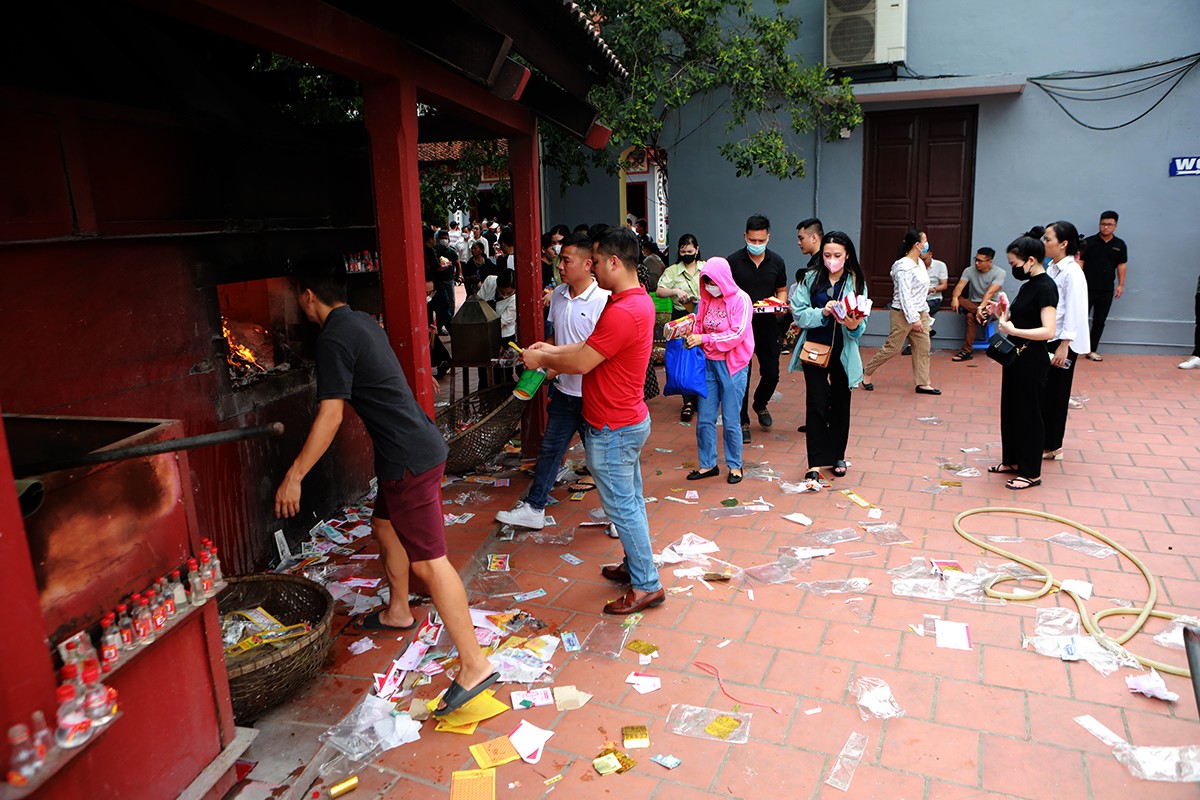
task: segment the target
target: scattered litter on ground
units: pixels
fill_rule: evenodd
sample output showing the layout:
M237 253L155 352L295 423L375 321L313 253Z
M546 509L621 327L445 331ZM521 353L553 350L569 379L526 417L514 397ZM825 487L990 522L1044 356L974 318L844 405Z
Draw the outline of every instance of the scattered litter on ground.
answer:
M1050 537L1046 537L1045 541L1050 542L1098 559L1103 559L1117 554L1117 550L1082 536L1066 532L1061 532Z
M1200 746L1192 745L1169 747L1137 746L1124 743L1114 748L1113 754L1131 773L1135 777L1147 780L1169 782L1200 782Z
M927 416L925 417L917 417L916 420L923 423L935 426L943 424L943 420L941 418L934 416Z
M1151 668L1149 673L1144 673L1136 675L1126 676L1126 684L1130 691L1142 694L1151 698L1161 699L1172 703L1179 699L1179 695L1168 690L1164 681L1157 671Z
M968 623L945 620L938 620L935 630L936 644L939 648L971 651L972 647Z
M805 515L800 513L794 513L783 515L783 519L806 526L810 526L813 522L812 519Z
M831 580L808 582L802 582L795 584L801 589L820 596L843 593L856 594L864 593L870 586L870 579L863 577L857 577L844 580Z
M898 704L889 685L883 679L864 676L858 678L851 684L850 689L854 695L863 720L878 719L885 719L902 716L906 713Z
M360 639L351 643L348 648L349 652L353 655L358 655L373 649L381 649L375 644L373 640L365 636Z
M1180 616L1171 620L1165 628L1153 637L1153 641L1160 646L1172 649L1184 650L1184 629L1189 626L1200 626L1200 619L1189 616ZM1129 601L1115 600L1110 601L1122 607L1132 607Z
M1035 626L1035 635L1040 636L1063 636L1078 635L1080 619L1079 613L1064 607L1037 608Z
M666 731L687 737L739 744L745 744L749 739L749 731L752 714L744 712L723 711L683 704L673 704L666 720Z
M847 791L856 770L865 751L869 738L861 733L853 732L849 736L825 781L826 784L842 791Z
M1022 643L1024 649L1032 649L1041 655L1069 661L1085 660L1106 678L1122 667L1127 667L1140 670L1141 666L1124 648L1111 641L1101 642L1089 635L1065 635L1063 636L1042 636L1026 637Z

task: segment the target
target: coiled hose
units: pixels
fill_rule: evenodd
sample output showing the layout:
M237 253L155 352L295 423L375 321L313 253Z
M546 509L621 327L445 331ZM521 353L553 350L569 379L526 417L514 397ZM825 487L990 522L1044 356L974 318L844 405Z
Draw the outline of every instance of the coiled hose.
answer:
M1172 620L1181 615L1154 609L1159 595L1156 580L1142 560L1126 548L1106 535L1069 519L1050 513L1012 507L986 507L966 510L956 516L952 524L957 534L978 547L1014 561L1040 573L1045 581L1039 590L1018 594L996 591L995 586L1003 582L1017 579L1008 575L1001 576L984 589L987 596L1008 601L1030 601L1044 596L1057 587L1074 601L1085 629L1102 643L1106 640L1122 646L1140 632L1148 617ZM1043 565L979 539L964 530L961 523L969 517L980 514L1001 514L1021 515L1053 521L1065 525L1099 540L1130 560L1138 569L1149 587L1148 597L1140 608L1110 608L1102 610L1093 615L1087 609L1082 598L1075 593L1061 588L1061 582L1054 579L1049 569ZM1126 631L1116 636L1111 636L1101 629L1100 622L1109 616L1125 615L1137 617ZM1190 677L1189 669L1168 664L1130 652L1131 656L1144 666L1177 676Z

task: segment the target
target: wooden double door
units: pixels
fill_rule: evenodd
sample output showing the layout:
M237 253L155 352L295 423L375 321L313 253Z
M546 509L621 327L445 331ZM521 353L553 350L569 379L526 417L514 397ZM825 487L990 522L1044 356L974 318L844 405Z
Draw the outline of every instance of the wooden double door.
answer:
M865 122L865 151L863 205L863 228L860 259L872 297L879 303L893 294L889 270L906 232L913 227L926 232L935 258L946 262L952 283L971 262L972 246L971 236L976 142L977 106L868 113Z

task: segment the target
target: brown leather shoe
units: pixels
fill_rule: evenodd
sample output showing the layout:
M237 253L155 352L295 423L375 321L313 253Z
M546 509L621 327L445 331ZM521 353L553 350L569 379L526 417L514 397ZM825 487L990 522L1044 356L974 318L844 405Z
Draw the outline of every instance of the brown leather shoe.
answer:
M601 572L603 577L616 583L627 584L631 584L631 578L627 570L622 563L617 565L611 565L603 567Z
M631 587L623 596L606 604L604 608L604 613L612 615L623 615L637 612L663 604L665 600L665 593L663 589L648 593L640 593Z

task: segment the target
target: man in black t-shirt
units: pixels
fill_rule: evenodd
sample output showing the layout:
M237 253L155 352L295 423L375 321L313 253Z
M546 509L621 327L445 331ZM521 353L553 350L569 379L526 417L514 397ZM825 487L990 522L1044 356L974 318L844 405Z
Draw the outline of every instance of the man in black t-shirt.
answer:
M740 289L747 292L754 303L772 297L780 301L781 313L788 311L786 264L781 256L767 248L770 234L770 222L765 216L753 215L746 221L745 246L727 257L733 278ZM774 423L767 407L778 384L781 341L778 319L775 314L754 314L752 321L755 355L759 363L760 379L754 392L753 407L762 430L770 430ZM747 379L747 391L743 398L741 414L743 444L751 441L749 426L749 373Z
M1114 235L1118 222L1118 213L1110 210L1101 214L1098 233L1085 239L1083 243L1083 270L1087 281L1089 309L1092 313L1090 351L1085 357L1098 362L1103 360L1097 350L1113 300L1122 297L1125 282L1128 256L1126 243ZM1115 277L1116 281L1115 291L1113 285Z
M288 470L275 496L275 513L280 518L294 517L300 510L302 480L330 446L342 422L345 404L349 402L361 419L373 443L378 490L371 526L381 551L390 594L388 607L356 620L356 626L363 631L396 633L411 630L419 624L408 603L409 569L426 583L434 604L460 657L461 669L434 715L443 716L476 696L499 678L477 644L463 584L447 557L440 488L448 449L440 432L415 399L382 327L369 315L346 306L345 272L340 262L316 261L299 266L295 276L299 306L309 321L322 325L316 348L317 414L302 450Z

